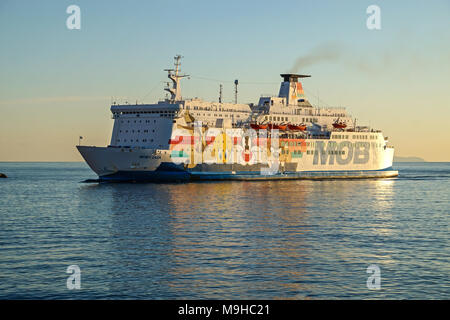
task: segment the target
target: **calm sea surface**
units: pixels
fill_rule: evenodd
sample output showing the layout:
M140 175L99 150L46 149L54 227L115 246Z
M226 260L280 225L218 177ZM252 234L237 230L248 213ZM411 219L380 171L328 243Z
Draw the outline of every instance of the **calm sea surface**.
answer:
M263 182L219 182L172 184L86 184L79 181L96 177L84 163L0 163L0 170L10 178L0 180L0 298L91 299L344 299L450 299L450 236L449 222L450 200L450 163L399 163L395 166L400 172L400 178L377 180L277 181ZM381 270L381 290L367 289L367 267L375 263ZM66 286L69 265L78 265L81 270L81 290L69 290Z

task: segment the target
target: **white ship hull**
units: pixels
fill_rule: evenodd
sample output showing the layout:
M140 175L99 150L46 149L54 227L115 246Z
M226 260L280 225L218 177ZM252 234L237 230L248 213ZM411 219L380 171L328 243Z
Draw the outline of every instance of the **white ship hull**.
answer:
M99 181L143 181L156 182L179 181L208 180L267 180L290 179L330 179L383 178L394 177L398 175L398 171L392 169L392 165L394 150L390 148L374 150L368 154L368 159L360 163L355 163L355 159L351 159L349 164L341 165L337 163L337 158L328 156L325 161L311 151L311 154L303 153L301 159L284 159L279 154L276 161L269 162L247 161L243 157L240 162L226 163L207 163L189 164L189 157L185 158L182 164L179 159L173 159L173 150L164 150L133 148L121 148L78 146L78 150L91 168L99 177ZM345 156L340 158L346 160Z

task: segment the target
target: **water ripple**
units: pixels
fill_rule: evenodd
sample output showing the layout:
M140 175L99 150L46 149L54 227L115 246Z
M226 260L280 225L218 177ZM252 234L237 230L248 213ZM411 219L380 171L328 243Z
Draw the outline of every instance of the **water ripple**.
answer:
M11 178L0 180L0 298L51 299L242 299L449 299L449 209L450 163L399 164L400 177L396 179L363 180L291 181L161 184L83 184L78 181L95 177L84 163L0 163L0 169ZM67 265L79 265L82 271L82 290L74 291L66 289ZM371 264L377 264L381 270L381 291L368 290L366 269Z

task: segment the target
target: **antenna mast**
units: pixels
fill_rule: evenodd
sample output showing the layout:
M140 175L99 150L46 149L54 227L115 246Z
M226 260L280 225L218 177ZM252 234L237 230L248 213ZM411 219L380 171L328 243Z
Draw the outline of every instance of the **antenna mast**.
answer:
M222 103L222 88L223 88L222 84L220 84L219 89L219 103Z
M238 82L237 78L234 82L235 86L235 104L237 104L237 100L238 88Z
M188 76L189 75L180 75L179 72L181 71L180 66L181 65L180 61L183 57L180 55L176 55L174 58L174 63L175 69L164 69L166 70L163 70L168 72L168 77L172 82L172 87L170 87L169 82L164 90L168 91L171 95L170 101L173 102L181 100L181 96L180 79L181 79Z

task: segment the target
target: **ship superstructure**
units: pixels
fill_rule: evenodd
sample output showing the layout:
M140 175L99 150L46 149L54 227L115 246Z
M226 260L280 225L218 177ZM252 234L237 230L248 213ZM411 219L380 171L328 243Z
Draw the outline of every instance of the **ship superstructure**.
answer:
M281 74L283 79L278 96L262 96L257 105L206 101L199 99L184 99L181 94L180 80L188 75L180 74L180 56L175 56L175 69L166 69L172 84L164 88L171 96L155 104L112 105L111 110L114 123L110 144L106 147L76 146L89 166L98 174L100 181L178 181L212 179L277 179L390 177L398 175L398 171L392 170L393 148L387 144L387 140L379 130L358 126L344 108L316 108L307 100L300 80L311 76L295 74Z

